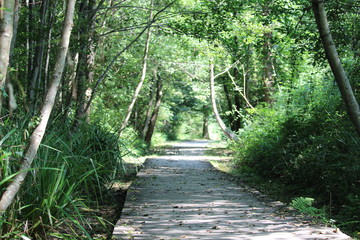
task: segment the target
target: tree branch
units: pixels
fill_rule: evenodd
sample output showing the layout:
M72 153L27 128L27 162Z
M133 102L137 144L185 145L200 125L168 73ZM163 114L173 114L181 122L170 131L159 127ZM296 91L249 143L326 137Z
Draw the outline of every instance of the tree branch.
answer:
M217 75L214 76L214 80L220 76L226 73L236 65L240 62L238 61L237 61L234 63L222 72L217 74Z
M153 23L157 21L157 16L158 16L169 7L177 1L175 0L174 0L159 11L155 14L149 24L138 34L136 38L132 41L122 50L117 54L116 55L110 63L105 70L100 76L92 90L92 93L90 98L84 110L85 113L89 108L93 99L96 94L97 90L99 86L103 81L106 77L107 74L118 58L134 44L142 35L147 29L151 27Z

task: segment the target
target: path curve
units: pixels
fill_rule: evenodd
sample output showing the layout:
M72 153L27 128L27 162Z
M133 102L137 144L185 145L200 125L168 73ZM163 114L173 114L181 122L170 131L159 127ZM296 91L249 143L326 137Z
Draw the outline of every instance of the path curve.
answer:
M257 240L284 239L288 240L319 239L352 239L344 234L331 228L316 226L300 220L292 216L285 216L279 213L276 205L280 202L270 203L261 201L250 192L247 187L237 185L224 174L214 169L208 161L211 157L203 157L204 151L210 141L190 141L176 144L165 156L150 158L146 161L144 168L139 172L137 180L133 183L128 192L121 218L114 228L113 237L117 239L137 239L141 240L164 239L218 239Z

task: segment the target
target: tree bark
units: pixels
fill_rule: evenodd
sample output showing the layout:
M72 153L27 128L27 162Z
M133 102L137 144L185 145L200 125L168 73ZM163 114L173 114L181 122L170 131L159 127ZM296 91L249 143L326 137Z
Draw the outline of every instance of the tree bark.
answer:
M85 29L79 26L79 30L78 37L80 47L79 51L79 61L77 69L76 79L75 81L77 85L77 107L75 117L74 125L74 129L78 128L81 122L86 121L87 123L90 119L90 107L88 108L86 107L91 99L92 91L90 87L94 80L94 73L93 69L95 62L95 58L94 35L95 34L93 26L94 24L93 12L96 11L96 2L93 0L83 0L80 5L81 20L79 24L85 24L92 27Z
M16 40L20 14L20 2L19 0L15 0L14 10L13 31L11 42L10 52L9 57L9 64L8 68L13 66L12 65L12 58L15 47ZM12 83L11 82L11 78L13 74L9 71L7 73L6 79L6 83L8 91L8 98L9 116L12 116L13 111L14 112L17 107L17 105L15 96Z
M264 67L263 71L264 91L264 99L266 103L272 104L273 102L272 96L273 92L273 86L274 82L273 73L273 65L271 49L271 45L270 40L272 37L272 33L270 32L265 34L265 38L266 38L264 45Z
M118 132L119 136L120 136L127 125L133 110L136 101L144 82L146 77L147 68L147 64L151 34L151 28L148 28L144 52L142 72L140 80L136 88L130 104L128 108L127 113L124 119ZM153 19L153 13L152 8L153 4L153 0L151 0L150 9L150 21L154 20Z
M11 42L10 57L10 66L11 64L11 60L15 47L15 46L17 35L19 23L20 13L21 3L20 5L20 0L15 0L14 11L13 29L13 33Z
M40 144L44 135L51 112L54 105L56 96L60 83L64 69L66 56L68 50L73 21L75 4L76 0L69 0L68 3L63 28L61 40L56 60L51 84L46 94L42 109L41 110L40 121L39 123L31 135L29 143L23 155L20 168L16 176L3 193L0 202L0 214L3 214L13 201L14 198L23 183L35 157Z
M1 13L0 18L0 115L1 117L2 103L3 93L5 90L6 79L8 70L11 47L13 33L14 13L15 4L15 0L6 0L2 2L1 7L7 10L0 10Z
M77 87L76 82L77 72L76 70L78 65L79 59L79 53L76 53L74 57L70 52L69 52L67 56L67 65L70 73L69 76L68 87L68 91L65 104L64 109L62 114L64 119L67 119L71 106L72 100L76 101L77 99Z
M35 96L35 83L32 82L33 65L34 59L33 60L34 51L34 49L33 51L35 45L33 40L34 36L34 27L33 29L34 18L33 16L34 0L25 0L27 9L28 7L28 12L26 26L27 36L27 73L28 85L27 92L28 101L27 101L30 112L33 114Z
M228 88L228 86L226 82L224 85L224 90L228 104L228 107L231 112L231 113L228 118L230 122L230 126L231 130L236 132L237 131L241 128L241 119L239 113L240 110L242 106L242 102L241 100L242 98L239 93L240 89L236 89L236 85L232 86L232 92L234 100L235 101L232 101L232 97ZM234 68L233 75L231 78L231 81L234 81L239 78L239 72L237 68Z
M349 81L346 73L342 65L335 45L332 37L324 6L324 0L312 0L312 6L317 25L325 52L328 61L331 68L340 91L347 110L347 112L353 124L358 135L360 136L360 110L359 105L356 99Z
M40 25L36 31L38 31L37 38L35 42L34 46L36 46L33 57L31 56L29 61L31 61L33 65L31 74L30 79L30 96L29 94L30 111L33 113L38 103L40 92L39 93L40 87L42 74L43 62L45 50L46 42L49 40L45 38L49 35L47 35L45 30L47 27L47 20L48 20L47 16L49 7L49 0L44 0L41 4L40 12L41 16L40 21Z
M209 111L206 109L209 107L205 106L203 108L203 121L202 138L205 139L210 139L209 126Z
M156 123L160 108L163 95L163 90L162 92L163 87L161 78L160 77L155 70L157 86L156 98L156 101L153 113L149 123L148 129L144 139L145 143L147 143L147 145L150 145L151 144L151 140L155 129Z
M146 134L148 130L148 129L152 114L152 112L155 102L154 94L155 92L156 78L154 75L154 78L150 92L150 98L149 96L150 101L149 102L147 112L146 110L144 125L142 132L142 138L145 139ZM156 70L155 68L154 73L155 75Z
M210 63L210 94L211 102L213 110L214 115L219 126L226 136L230 139L236 141L238 141L238 139L236 135L229 129L226 126L220 116L218 111L216 103L215 84L214 67L213 63Z
M51 79L50 68L50 62L52 47L51 41L52 37L52 27L55 21L56 15L56 9L57 1L49 1L49 12L47 22L47 28L46 37L47 41L46 46L46 52L44 57L45 61L44 65L44 74L41 89L42 87L42 89L44 93L47 88L47 86Z
M270 104L274 103L272 97L273 91L274 77L274 73L273 68L274 70L272 53L271 51L272 45L271 41L273 37L273 34L271 30L271 24L265 24L267 23L264 24L265 30L264 34L263 53L264 58L263 61L263 74L264 96L264 101ZM264 18L269 18L270 14L270 10L268 5L264 5L266 6L262 6L263 14Z

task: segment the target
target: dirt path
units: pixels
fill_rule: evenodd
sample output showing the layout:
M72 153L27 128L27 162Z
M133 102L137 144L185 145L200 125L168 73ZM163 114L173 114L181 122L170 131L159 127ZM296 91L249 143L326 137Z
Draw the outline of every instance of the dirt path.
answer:
M255 239L351 239L340 232L335 233L334 229L316 226L310 226L308 222L302 222L294 217L282 216L278 211L280 203L267 203L259 201L247 188L239 186L230 180L223 174L214 169L208 161L209 157L202 156L208 141L194 141L177 144L168 154L177 154L148 159L142 171L138 174L138 178L129 190L121 218L115 227L113 235L115 239L228 239L242 239L246 240Z

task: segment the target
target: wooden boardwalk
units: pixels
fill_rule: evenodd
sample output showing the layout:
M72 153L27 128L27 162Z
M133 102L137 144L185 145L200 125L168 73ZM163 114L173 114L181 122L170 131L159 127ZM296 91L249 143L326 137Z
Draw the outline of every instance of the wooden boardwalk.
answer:
M278 208L284 206L278 202L263 202L244 186L240 186L229 180L226 175L215 170L208 161L209 157L203 157L204 148L208 142L189 142L180 144L171 154L177 154L148 159L142 171L138 174L138 178L129 189L126 201L121 218L115 227L113 234L114 239L140 239L144 240L159 239L242 239L246 240L275 239L351 239L344 234L331 228L312 225L298 217L282 214Z

